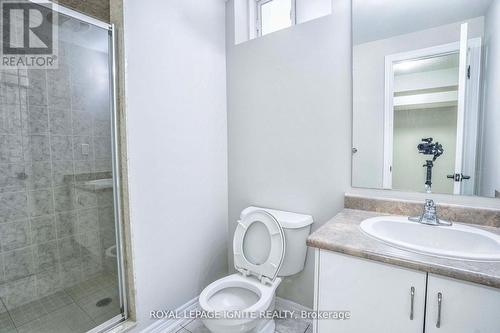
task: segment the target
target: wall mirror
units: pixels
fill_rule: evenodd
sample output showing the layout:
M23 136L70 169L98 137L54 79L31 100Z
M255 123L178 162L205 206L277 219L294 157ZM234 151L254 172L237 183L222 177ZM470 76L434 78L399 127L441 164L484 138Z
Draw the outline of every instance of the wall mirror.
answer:
M500 0L353 0L353 118L352 185L356 187L492 197L500 197Z

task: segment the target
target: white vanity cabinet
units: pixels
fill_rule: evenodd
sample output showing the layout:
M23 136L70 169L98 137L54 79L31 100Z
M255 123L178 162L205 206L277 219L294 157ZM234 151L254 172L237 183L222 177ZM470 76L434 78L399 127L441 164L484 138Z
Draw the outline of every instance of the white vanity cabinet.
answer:
M316 250L316 298L315 303L319 311L350 311L352 319L344 320L329 320L321 319L316 321L316 332L323 333L383 333L396 332L407 333L422 333L424 324L426 273L407 269L323 250Z
M500 290L410 269L329 251L316 249L315 296L315 311L350 311L351 318L347 320L318 319L314 321L315 333L437 333L500 333Z
M432 274L428 274L426 320L425 333L500 333L500 290L484 286L448 278Z

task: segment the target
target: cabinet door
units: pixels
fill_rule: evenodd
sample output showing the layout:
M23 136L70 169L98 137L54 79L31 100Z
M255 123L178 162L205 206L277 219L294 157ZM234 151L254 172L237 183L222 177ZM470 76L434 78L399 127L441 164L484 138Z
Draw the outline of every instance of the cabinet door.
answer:
M500 332L500 290L449 278L429 274L427 293L426 333L496 333ZM438 294L441 294L441 313L439 325L439 300Z
M377 333L422 333L424 325L424 315L426 280L426 273L407 269L327 251L321 249L319 253L316 284L316 308L320 311L350 311L351 319L345 320L319 319L315 324L318 333L360 333L364 332ZM411 316L412 303L413 301L413 316ZM412 286L414 292L412 297Z

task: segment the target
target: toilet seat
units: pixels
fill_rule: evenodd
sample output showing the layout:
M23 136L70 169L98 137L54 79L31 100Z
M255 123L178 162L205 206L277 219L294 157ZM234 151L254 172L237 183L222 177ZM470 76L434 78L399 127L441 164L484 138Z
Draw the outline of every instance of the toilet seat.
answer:
M275 280L283 261L285 253L285 241L284 232L278 221L269 213L263 210L255 210L245 216L242 220L238 221L233 240L234 264L236 269L244 275L254 275L264 283L271 283ZM245 236L252 225L258 222L264 224L270 237L270 247L268 256L264 263L259 264L253 263L247 259L244 252Z

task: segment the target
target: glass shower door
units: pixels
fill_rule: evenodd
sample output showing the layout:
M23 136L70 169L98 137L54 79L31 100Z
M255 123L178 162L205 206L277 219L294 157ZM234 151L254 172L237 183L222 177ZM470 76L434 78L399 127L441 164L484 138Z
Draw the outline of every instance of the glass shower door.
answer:
M123 318L123 305L117 231L116 166L113 135L113 113L110 26L61 7L61 11L42 18L57 27L57 66L49 68L32 68L2 69L0 73L0 332L86 332L112 319L119 320Z

